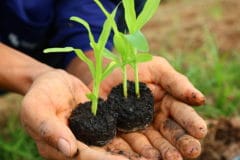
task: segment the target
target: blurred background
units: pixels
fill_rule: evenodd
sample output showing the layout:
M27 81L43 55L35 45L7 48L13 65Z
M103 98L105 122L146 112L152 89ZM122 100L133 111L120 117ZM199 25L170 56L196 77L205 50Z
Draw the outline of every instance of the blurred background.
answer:
M143 31L149 41L152 54L164 57L180 72L186 75L194 85L206 95L207 101L205 105L200 107L195 108L207 121L209 128L209 132L206 138L202 142L203 150L201 155L198 160L240 160L240 69L240 0L234 0L163 0L158 11L148 24L144 27ZM0 160L41 160L34 143L26 134L21 127L18 116L22 97L15 94L8 94L0 97Z

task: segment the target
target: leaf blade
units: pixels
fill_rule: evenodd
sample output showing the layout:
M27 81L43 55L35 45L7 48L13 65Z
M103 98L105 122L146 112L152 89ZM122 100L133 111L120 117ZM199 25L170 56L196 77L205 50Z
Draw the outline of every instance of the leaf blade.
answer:
M74 48L72 47L64 47L62 48L58 47L60 48L56 47L54 48L48 48L43 50L43 53L53 53L66 52L70 52L74 51Z
M119 66L119 64L114 61L111 62L106 66L102 75L102 79L100 80L104 80L115 68Z
M108 39L111 32L112 25L112 21L114 18L116 14L116 10L117 11L115 8L111 14L107 16L107 18L104 23L103 26L103 27L102 31L98 40L98 44L101 52L103 50L106 44Z
M149 21L156 11L157 10L161 0L147 0L145 3L144 7L143 8L136 21L135 29L133 30L139 30Z
M138 31L132 34L125 35L126 38L130 43L131 44L138 50L143 52L147 52L149 50L149 46L147 40L140 30L138 30Z
M152 60L152 55L148 53L140 53L142 54L138 54L136 58L136 62L139 63L146 62Z
M136 16L135 7L134 0L122 0L125 14L124 16L125 16L126 23L128 27L130 33L133 33L134 31L134 26L136 22Z
M92 75L92 76L95 75L95 70L93 62L84 54L82 50L78 49L76 49L74 50L76 55L83 61L87 64Z
M71 15L70 20L81 24L87 29L89 38L90 39L90 43L93 45L95 45L96 42L95 41L93 34L89 25L88 22L83 19L79 17L73 16L72 17Z

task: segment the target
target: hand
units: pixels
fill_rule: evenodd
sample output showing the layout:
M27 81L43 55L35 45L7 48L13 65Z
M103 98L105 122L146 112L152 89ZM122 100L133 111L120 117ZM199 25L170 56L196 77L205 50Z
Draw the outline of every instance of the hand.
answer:
M90 147L86 145L79 141L77 141L67 125L67 120L73 108L79 103L83 103L89 100L84 96L91 91L78 79L62 70L54 70L43 74L36 78L36 79L27 93L24 98L22 104L21 115L21 119L22 123L26 130L36 142L39 152L44 158L49 159L64 160L68 159L89 160L127 160L123 156L113 155L105 152L103 148L97 147Z
M106 147L110 148L113 152L119 150L118 147L124 153L129 153L130 149L123 148L124 145L130 145L126 148L131 148L139 154L146 158L156 160L161 158L165 160L180 160L184 158L196 158L201 152L201 146L199 140L200 139L204 138L207 133L207 127L205 121L188 105L202 105L205 101L203 94L199 91L190 83L186 77L175 71L167 61L160 57L153 57L153 60L149 62L139 64L139 75L140 81L145 82L151 90L154 96L155 117L154 121L150 127L140 132L136 132L125 134L120 134L117 142L115 140ZM101 91L101 96L106 97L110 91L112 87L122 82L121 71L116 70L102 82ZM130 80L134 80L133 72L130 68L128 71L128 77Z

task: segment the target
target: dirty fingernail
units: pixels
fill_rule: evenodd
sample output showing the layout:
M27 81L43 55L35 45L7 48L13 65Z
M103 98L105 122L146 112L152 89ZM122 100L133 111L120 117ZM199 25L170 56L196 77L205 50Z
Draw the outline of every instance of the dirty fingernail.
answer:
M69 145L68 141L64 140L66 139L60 138L58 142L58 149L66 156L70 156L70 143Z

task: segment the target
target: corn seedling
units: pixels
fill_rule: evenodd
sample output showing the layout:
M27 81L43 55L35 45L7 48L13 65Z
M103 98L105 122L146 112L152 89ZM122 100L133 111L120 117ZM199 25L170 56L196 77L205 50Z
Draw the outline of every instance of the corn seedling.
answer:
M113 42L114 40L114 45L116 49L120 56L113 55L110 51L105 51L105 55L121 67L123 75L123 93L126 98L127 96L127 67L128 63L134 70L135 84L135 92L138 98L140 95L139 86L138 67L138 63L148 61L152 58L151 54L147 53L149 50L148 43L144 35L142 34L141 29L150 19L153 15L157 9L160 2L160 0L147 0L142 10L138 16L136 16L134 0L124 0L122 1L125 13L125 19L129 33L128 34L120 32L115 21L100 2L99 0L94 0L101 9L107 18L111 19L111 23L114 33ZM138 52L143 52L139 55Z
M92 107L91 109L93 114L96 115L97 111L98 102L99 94L99 90L101 82L107 75L111 73L114 68L118 65L113 61L109 63L106 67L103 67L103 53L106 49L105 48L106 43L109 37L111 30L111 23L110 19L106 19L104 23L102 31L99 38L97 42L95 40L93 34L89 25L86 21L78 17L73 16L69 19L82 25L87 29L91 47L92 47L94 54L95 59L95 63L87 57L81 49L77 49L72 47L58 48L49 48L44 50L44 53L57 52L72 52L74 51L78 57L88 65L90 71L93 78L93 89L92 93L88 94L87 96L90 100L92 103ZM115 14L116 14L116 10L114 10L110 17L114 18Z

